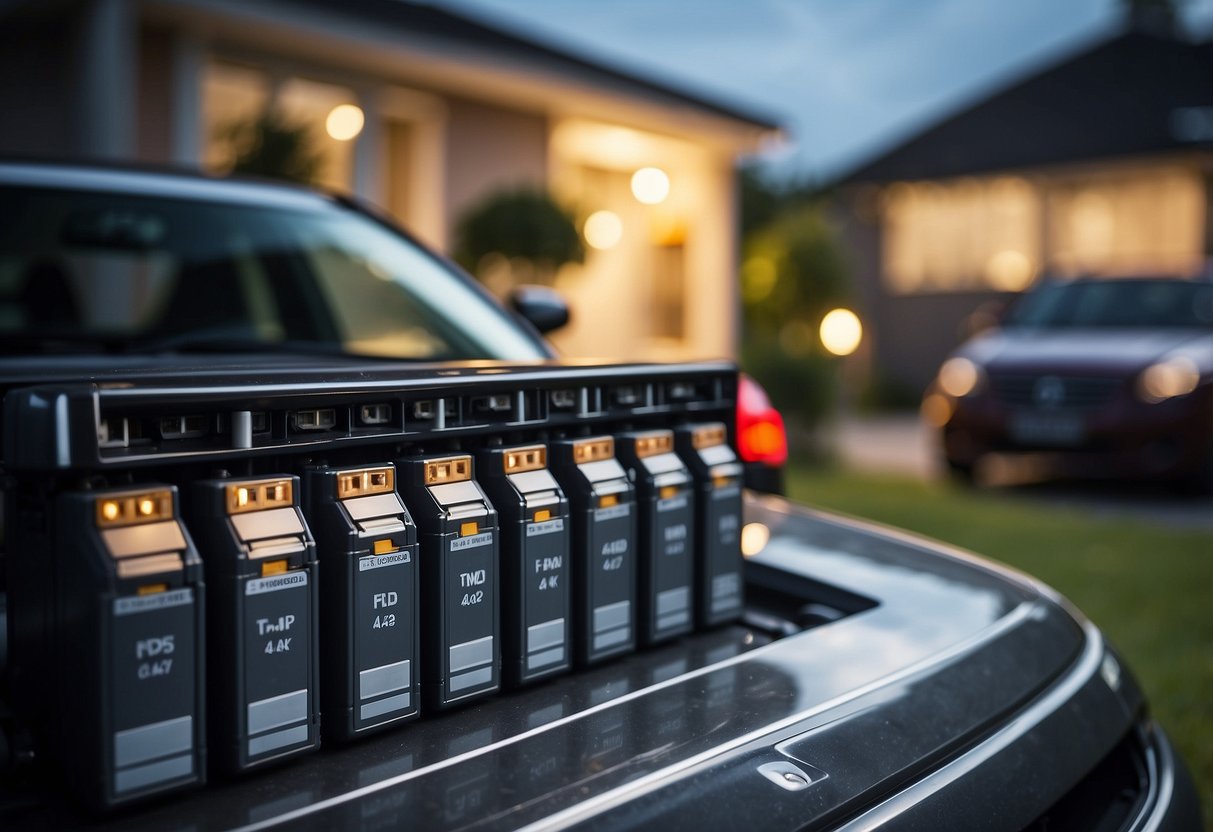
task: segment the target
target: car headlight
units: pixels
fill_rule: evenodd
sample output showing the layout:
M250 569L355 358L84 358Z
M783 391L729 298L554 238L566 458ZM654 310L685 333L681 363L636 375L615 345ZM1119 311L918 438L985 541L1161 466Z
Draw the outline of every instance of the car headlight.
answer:
M1193 392L1198 386L1200 379L1199 367L1190 359L1182 356L1175 356L1158 362L1148 367L1140 374L1137 384L1138 397L1147 402L1155 403Z
M962 357L953 357L944 362L940 369L938 376L938 386L944 393L955 398L961 398L979 392L985 383L985 373L981 366L969 359Z

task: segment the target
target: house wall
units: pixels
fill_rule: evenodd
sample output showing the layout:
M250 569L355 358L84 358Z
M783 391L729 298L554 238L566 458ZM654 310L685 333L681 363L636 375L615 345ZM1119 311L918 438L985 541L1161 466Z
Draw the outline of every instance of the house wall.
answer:
M548 122L545 116L509 110L480 102L452 98L447 100L445 131L447 139L445 165L445 211L448 234L447 247L459 219L467 209L488 195L501 189L523 185L542 187L547 179L548 157Z

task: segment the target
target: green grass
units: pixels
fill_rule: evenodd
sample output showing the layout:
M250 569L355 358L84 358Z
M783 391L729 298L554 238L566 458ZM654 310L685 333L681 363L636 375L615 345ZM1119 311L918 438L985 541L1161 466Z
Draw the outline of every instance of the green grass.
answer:
M1105 519L1075 508L1055 508L994 491L966 490L949 483L924 483L908 479L793 466L788 471L788 495L797 501L907 529L983 554L1034 575L1063 593L1093 620L1120 651L1144 687L1155 714L1187 761L1200 791L1208 828L1213 831L1213 535L1206 532L1168 530L1148 523L1122 518Z

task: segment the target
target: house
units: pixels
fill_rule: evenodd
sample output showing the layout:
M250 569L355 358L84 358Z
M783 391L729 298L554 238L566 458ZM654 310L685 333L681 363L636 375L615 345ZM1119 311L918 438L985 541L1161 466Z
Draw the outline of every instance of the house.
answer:
M591 227L587 260L555 276L573 309L573 324L556 339L567 354L638 359L732 356L737 335L735 161L779 131L772 120L606 65L453 11L403 0L18 0L0 6L0 100L6 116L0 153L186 165L221 172L232 163L231 127L251 120L271 106L307 128L321 159L320 183L379 204L425 242L449 251L454 224L466 210L495 191L524 185L546 187ZM650 190L638 196L631 178L643 168Z
M885 385L920 393L948 352L962 340L975 311L994 301L1010 299L1045 276L1195 274L1205 269L1213 243L1213 42L1192 42L1169 30L1138 23L1010 84L934 124L845 176L838 185L844 237L853 259L861 309L871 334L868 372Z

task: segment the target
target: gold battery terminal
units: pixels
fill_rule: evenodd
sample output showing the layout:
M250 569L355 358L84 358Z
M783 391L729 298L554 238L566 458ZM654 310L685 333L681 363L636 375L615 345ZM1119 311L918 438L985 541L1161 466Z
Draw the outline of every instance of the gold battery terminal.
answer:
M727 431L723 424L717 423L696 428L692 433L692 445L697 450L713 447L725 444L727 440Z
M587 439L574 443L573 448L573 455L575 464L581 464L614 458L614 437L606 436Z
M506 474L513 474L543 469L547 463L547 450L545 445L537 445L512 449L504 453L503 458L504 469Z
M431 486L471 480L472 465L470 456L465 455L432 460L427 460L424 465L424 485Z
M390 467L372 468L337 472L337 498L341 500L392 492L395 488L395 469Z
M99 528L111 528L173 519L173 505L171 492L166 489L148 492L106 496L97 498L96 503L96 523Z
M635 451L638 458L645 458L669 452L673 450L673 432L665 430L655 431L635 437Z
M293 506L293 482L289 479L275 479L271 480L246 482L230 484L226 488L226 507L228 514L238 514Z

